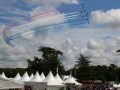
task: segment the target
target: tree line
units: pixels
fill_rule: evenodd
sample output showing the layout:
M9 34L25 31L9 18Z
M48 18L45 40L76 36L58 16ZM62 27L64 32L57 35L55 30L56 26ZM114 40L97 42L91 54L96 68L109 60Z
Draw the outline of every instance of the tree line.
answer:
M45 75L47 75L50 70L52 71L55 76L56 72L56 68L58 67L59 71L59 74L62 75L69 75L71 71L72 72L72 76L76 77L80 82L83 80L94 80L111 81L118 81L119 83L120 79L120 67L119 67L114 64L110 64L109 66L103 65L95 65L97 66L90 65L91 62L89 57L85 56L81 54L79 54L79 56L77 60L76 61L76 65L75 63L74 68L72 68L66 71L63 64L62 63L59 58L61 55L62 57L63 52L59 50L53 49L55 48L45 47L39 47L38 51L42 53L42 57L41 58L34 56L34 60L27 59L28 65L28 67L26 68L0 68L0 73L5 72L6 76L9 77L13 77L19 72L21 76L26 71L28 71L28 74L34 73L34 75L36 71L39 71L39 73L44 72Z

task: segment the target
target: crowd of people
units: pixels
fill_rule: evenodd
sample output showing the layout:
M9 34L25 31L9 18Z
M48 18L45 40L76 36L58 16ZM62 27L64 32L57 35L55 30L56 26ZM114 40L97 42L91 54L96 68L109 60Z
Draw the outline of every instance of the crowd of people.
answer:
M83 84L81 88L81 90L118 90L112 86L114 85L104 84L100 83L102 84Z

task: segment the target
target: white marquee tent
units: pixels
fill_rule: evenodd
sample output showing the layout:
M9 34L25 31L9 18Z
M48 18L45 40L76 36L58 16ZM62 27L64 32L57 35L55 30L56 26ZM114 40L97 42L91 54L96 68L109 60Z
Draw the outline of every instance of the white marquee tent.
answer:
M4 78L7 79L7 78L4 72L0 75Z
M37 82L41 82L42 80L41 75L40 77L38 70L35 75L30 81Z
M26 81L30 81L30 77L28 75L27 70L23 75L19 81L21 81L25 82Z
M34 77L33 72L30 76L30 80Z
M64 82L60 77L58 73L58 66L57 68L57 72L56 70L57 73L55 77L55 79L61 83L65 83Z
M13 89L14 88L21 88L22 90L23 86L22 84L15 83L15 82L4 78L0 76L0 89L5 90Z
M41 82L47 82L48 90L58 90L65 87L64 86L64 85L58 81L56 80L51 71L50 71L46 78Z
M47 85L50 86L65 86L63 84L56 80L51 71L50 71L46 78L41 82L47 82Z
M17 81L21 79L21 77L19 73L17 73L17 74L14 78L13 80Z
M63 82L68 83L72 83L70 84L74 83L76 85L80 85L81 87L82 84L77 82L71 75Z
M43 72L42 71L41 76L42 80L46 79L45 78L45 76Z
M55 79L61 83L65 83L64 82L60 77L58 73L57 73L55 77Z

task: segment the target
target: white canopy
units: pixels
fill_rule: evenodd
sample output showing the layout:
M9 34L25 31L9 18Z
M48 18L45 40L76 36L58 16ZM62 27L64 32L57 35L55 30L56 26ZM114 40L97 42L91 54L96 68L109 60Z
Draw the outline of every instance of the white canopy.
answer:
M19 73L17 73L17 74L14 78L13 80L17 81L21 79L21 77Z
M30 80L34 77L33 72L30 76Z
M75 80L71 75L63 82L68 83L75 83L75 85L83 85L81 84L76 81Z
M120 88L120 84L113 84L113 87L118 88Z
M23 88L23 85L16 83L10 80L4 78L0 76L0 89L8 89L12 88L10 89L15 88Z
M41 82L42 80L41 75L40 77L38 70L35 75L30 81L37 82Z
M19 81L29 81L30 79L30 77L28 75L27 70L23 75Z
M55 79L61 83L65 83L64 82L60 77L58 73L57 73L55 77Z
M41 76L42 80L46 79L45 78L45 76L43 72L42 71Z
M8 79L7 78L4 72L1 74L2 78Z
M64 85L57 81L53 75L51 71L50 71L46 78L41 82L47 82L47 85L50 86L64 86Z

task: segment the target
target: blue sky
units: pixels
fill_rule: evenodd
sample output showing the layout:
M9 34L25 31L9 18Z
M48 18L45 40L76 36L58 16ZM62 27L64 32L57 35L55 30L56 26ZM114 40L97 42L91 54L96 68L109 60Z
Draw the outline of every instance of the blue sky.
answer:
M106 10L104 11L112 9L115 8L113 9L120 8L119 4L120 2L120 0L114 1L116 0L84 0L85 5L89 8L86 8L90 11L99 10Z
M119 53L116 53L115 50L120 48L120 16L120 0L66 0L15 0L0 0L0 36L0 45L1 43L0 50L0 67L26 67L27 65L25 60L29 58L30 59L34 57L32 56L39 56L40 52L37 52L37 47L42 46L49 46L60 50L64 52L64 54L61 58L62 61L67 69L73 66L79 54L80 53L81 53L90 57L93 62L91 63L94 65L100 64L101 65L108 65L111 63L113 63L119 66L120 66L120 61L119 60L120 56ZM20 28L20 25L28 25L25 23L30 23L34 25L38 24L39 23L34 24L33 22L35 21L31 17L38 14L39 16L40 12L42 12L51 10L56 10L61 13L66 13L79 11L79 10L81 3L83 3L85 7L86 12L88 12L89 18L90 23L88 25L87 21L82 28L82 25L76 26L73 27L72 23L70 21L70 25L61 25L56 27L44 28L37 27L27 28ZM2 37L3 33L2 33L6 26L7 27L11 27L9 26L13 27L11 29L12 33L16 33L14 31L18 32L24 30L39 29L37 33L33 31L29 32L33 34L30 34L26 33L21 35L16 39L11 42L16 46L12 47L6 44ZM61 20L65 22L66 15L61 15ZM37 18L36 20L41 20L41 18ZM51 19L56 21L56 18ZM51 20L49 18L48 16L47 20ZM16 25L14 26L10 26L14 24Z
M43 6L40 4L33 4L25 2L23 1L25 0L10 0L12 1L5 0L1 0L0 3L0 11L1 9L0 18L0 23L3 24L8 24L14 22L14 19L11 20L10 18L12 17L12 18L16 17L15 18L17 17L17 19L24 19L28 17L29 16L29 12L33 10L35 8L39 6ZM115 1L113 0L80 0L80 3L82 2L82 4L83 2L86 10L87 11L90 13L93 11L97 10L101 10L105 11L115 8L113 9L120 8L119 4L120 2L120 0ZM80 6L80 4L71 4L62 3L62 4L57 7L57 9L61 11L61 12L65 11L66 12L71 11L71 12L75 11L79 11L77 10ZM3 16L7 18L7 19L1 17L3 17Z

